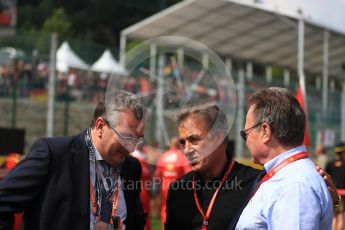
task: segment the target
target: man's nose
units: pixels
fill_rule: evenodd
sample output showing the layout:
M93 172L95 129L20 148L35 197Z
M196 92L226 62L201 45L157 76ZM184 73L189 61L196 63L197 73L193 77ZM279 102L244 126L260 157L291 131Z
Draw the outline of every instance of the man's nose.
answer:
M191 144L189 141L186 141L183 149L185 154L188 154L190 151L192 145Z

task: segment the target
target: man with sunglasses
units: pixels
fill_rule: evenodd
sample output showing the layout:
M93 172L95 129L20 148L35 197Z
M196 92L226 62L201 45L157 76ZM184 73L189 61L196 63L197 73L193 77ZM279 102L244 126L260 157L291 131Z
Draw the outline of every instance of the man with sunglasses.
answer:
M78 135L69 137L49 138L43 138L34 143L26 158L15 167L0 184L0 229L11 229L13 222L13 213L24 212L24 229L112 229L135 230L144 228L146 216L143 211L139 196L140 192L140 185L141 167L139 161L128 154L133 151L137 144L144 142L143 133L146 108L141 99L130 93L121 90L108 94L98 102L89 128Z
M235 229L326 229L332 229L332 220L333 216L332 199L327 187L322 178L315 169L315 165L310 159L306 148L303 143L306 121L305 114L297 100L287 89L274 87L259 91L251 96L248 103L249 109L246 116L245 129L241 134L250 152L255 163L262 165L267 173L259 181L255 186L250 200L242 212Z

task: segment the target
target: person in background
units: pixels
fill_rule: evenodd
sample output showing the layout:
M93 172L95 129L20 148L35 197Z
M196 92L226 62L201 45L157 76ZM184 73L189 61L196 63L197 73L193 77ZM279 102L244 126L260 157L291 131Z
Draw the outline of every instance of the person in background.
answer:
M143 133L146 109L141 99L127 91L119 90L108 94L99 101L94 112L90 127L75 136L40 139L34 143L26 157L13 168L5 178L0 181L0 229L12 229L14 213L24 212L24 229L38 230L43 229L74 229L78 230L87 229L104 229L108 228L126 230L140 230L144 228L146 218L139 196L141 189L140 181L141 173L141 167L139 161L128 154L134 151L136 145L144 142Z
M317 158L318 165L320 165L320 167L325 168L327 163L327 154L326 149L322 144L318 144L316 147L315 151Z
M341 202L339 202L339 205L335 208L335 212L333 220L333 224L332 229L335 230L344 230L344 224L345 202L345 143L341 142L335 146L335 159L327 163L326 168L326 172L332 177L340 195L341 195Z
M21 158L20 154L13 152L9 153L8 153L5 161L1 166L1 168L6 169L13 169L19 162Z
M5 173L7 174L9 169L10 170L13 169L19 162L21 159L21 155L15 152L10 152L7 156L5 161L1 166L0 168L6 170ZM19 230L22 222L22 213L16 213L14 219L13 230ZM1 181L2 177L0 174L0 179Z
M142 168L141 181L141 191L140 195L141 201L143 204L144 212L147 213L146 223L145 226L145 230L151 230L150 211L150 191L149 187L152 181L151 175L148 163L147 162L147 147L145 144L142 144L138 145L133 153L131 153L132 156L139 160L140 163Z
M325 147L323 143L324 143L324 131L321 131L320 134L319 143L317 145L315 149L315 151L317 158L318 165L319 165L323 168L325 168L327 163L327 152Z
M172 137L170 141L170 146L169 150L163 153L158 159L155 173L155 177L159 178L160 183L161 205L161 221L163 225L166 218L166 202L168 190L170 183L191 170L186 159L180 147L179 142L177 137Z
M150 173L152 177L152 189L150 189L150 198L151 196L150 203L150 209L151 219L160 219L160 210L161 202L160 187L160 182L155 180L154 175L156 169L156 165L159 157L161 155L161 151L159 147L159 143L155 140L151 140L150 145L147 145L147 154L146 152L147 159L147 163L149 167Z

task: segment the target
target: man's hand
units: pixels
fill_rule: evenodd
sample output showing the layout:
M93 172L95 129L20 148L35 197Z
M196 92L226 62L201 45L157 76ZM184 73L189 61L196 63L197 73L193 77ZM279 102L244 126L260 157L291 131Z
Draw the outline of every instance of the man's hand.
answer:
M330 175L323 169L319 166L317 164L316 168L319 174L321 175L325 182L327 186L332 198L333 204L335 206L339 204L341 198L337 191L337 189Z

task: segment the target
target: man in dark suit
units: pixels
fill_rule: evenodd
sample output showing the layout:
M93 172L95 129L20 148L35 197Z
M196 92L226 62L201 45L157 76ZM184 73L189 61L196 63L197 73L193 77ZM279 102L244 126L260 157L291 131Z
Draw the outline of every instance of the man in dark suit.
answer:
M254 182L260 171L234 161L231 152L227 151L227 135L229 128L226 116L217 105L206 105L186 106L178 116L179 124L178 128L180 143L191 167L192 171L183 176L172 183L169 188L166 208L167 216L165 227L166 230L185 229L221 230L227 228L233 219L235 219L237 211L242 207L244 200L248 197Z
M24 229L98 229L110 226L116 229L136 230L143 229L146 217L139 198L140 188L141 167L139 161L127 154L133 151L136 144L143 141L143 123L145 115L145 108L141 99L125 91L117 91L107 95L99 101L95 110L90 128L78 135L70 137L50 138L43 138L34 143L26 158L15 167L0 184L0 229L11 229L13 222L13 213L24 212Z

